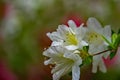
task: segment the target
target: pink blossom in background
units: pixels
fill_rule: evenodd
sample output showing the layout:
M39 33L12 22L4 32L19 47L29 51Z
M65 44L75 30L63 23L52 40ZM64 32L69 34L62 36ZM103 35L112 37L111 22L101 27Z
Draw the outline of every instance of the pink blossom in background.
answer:
M113 59L109 59L111 58L109 56L106 60L105 58L104 61L106 65L108 68L113 67L117 67L115 66L120 64L120 47L119 47L115 56Z
M17 80L16 76L15 76L7 64L6 60L4 59L0 59L0 80ZM10 10L10 5L5 3L2 3L0 6L0 20L3 20L6 16L7 15L9 14ZM2 43L3 39L0 33L0 43Z
M5 11L6 5L3 3L1 3L0 8L0 19L4 17L5 13Z
M51 75L52 77L50 66L45 66L41 61L41 63L33 65L30 65L28 68L28 79L26 80L51 80L52 79Z
M76 24L78 28L83 22L84 24L84 20L77 14L72 13L74 14L69 14L68 16L64 18L62 22L64 22L62 23L68 26L67 22L69 21L67 20L73 20Z
M0 80L17 80L16 77L12 72L4 60L0 60Z
M6 14L7 16L11 10L11 5L10 4L2 3L1 2L0 9L0 17L1 19L5 18Z

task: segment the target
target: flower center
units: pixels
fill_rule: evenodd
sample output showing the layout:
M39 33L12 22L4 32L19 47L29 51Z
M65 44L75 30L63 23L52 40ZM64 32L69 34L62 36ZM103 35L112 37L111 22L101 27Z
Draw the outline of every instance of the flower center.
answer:
M68 32L66 35L66 43L72 45L70 44L74 45L77 45L78 44L75 34L71 32Z
M90 55L85 51L83 50L80 51L80 56L83 60Z
M89 32L87 38L88 43L92 44L93 43L101 44L103 41L103 40L100 34L99 34L95 32Z
M90 56L88 52L84 50L76 50L75 53L79 55L80 55L80 56L83 60L89 56Z

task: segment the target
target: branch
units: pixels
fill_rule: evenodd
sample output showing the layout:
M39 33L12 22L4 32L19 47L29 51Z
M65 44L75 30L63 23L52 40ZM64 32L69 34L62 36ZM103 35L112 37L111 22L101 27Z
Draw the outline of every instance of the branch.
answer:
M109 49L104 51L91 55L93 56L101 54L109 51L114 52L116 50L113 50Z

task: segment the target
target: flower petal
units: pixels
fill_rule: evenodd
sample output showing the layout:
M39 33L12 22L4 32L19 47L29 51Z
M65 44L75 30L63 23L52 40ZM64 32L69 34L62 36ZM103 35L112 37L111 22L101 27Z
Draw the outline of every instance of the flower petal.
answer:
M97 56L93 56L93 60L92 67L92 72L95 73L97 72L97 68L99 64L101 57L101 55L95 55Z
M51 72L55 72L53 75L53 80L59 80L61 76L65 75L65 74L70 72L71 67L71 63L70 65L66 64L67 65L60 65L63 67L56 67L55 70L54 70ZM57 71L58 72L56 72L56 71Z
M51 45L52 46L59 46L63 45L63 41L62 40L58 42L57 41L53 41Z
M69 27L74 31L76 30L77 26L73 20L69 20L68 23Z
M101 60L99 64L99 67L100 71L104 73L107 72L106 67L102 59Z
M44 65L53 64L53 59L49 59L45 61L44 64Z
M88 46L88 43L84 41L80 41L78 45L81 50L83 47L84 46Z
M98 30L102 28L101 24L98 22L98 20L92 17L90 18L89 18L87 22L87 26L93 29L98 29Z
M76 35L78 39L79 40L84 39L83 38L86 34L87 28L83 27L82 25L84 24L81 24L80 28L79 26L78 29L76 31ZM79 39L79 38L80 38L81 39Z
M108 25L104 27L103 33L105 33L103 35L106 39L107 37L107 41L108 39L111 43L111 32L112 34L110 25Z
M80 78L80 69L78 65L74 65L72 68L72 80L79 80Z
M78 47L74 45L69 45L64 47L67 49L70 50L76 50Z

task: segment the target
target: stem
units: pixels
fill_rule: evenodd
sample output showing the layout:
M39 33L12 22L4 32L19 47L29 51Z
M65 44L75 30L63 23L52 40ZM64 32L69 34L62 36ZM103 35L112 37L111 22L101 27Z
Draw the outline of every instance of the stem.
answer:
M104 51L91 55L93 56L97 55L110 51L114 52L116 50L113 50L109 49Z

